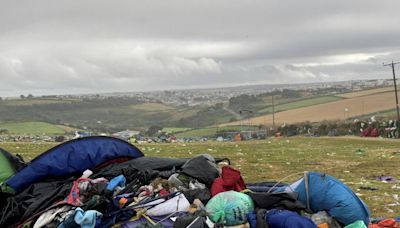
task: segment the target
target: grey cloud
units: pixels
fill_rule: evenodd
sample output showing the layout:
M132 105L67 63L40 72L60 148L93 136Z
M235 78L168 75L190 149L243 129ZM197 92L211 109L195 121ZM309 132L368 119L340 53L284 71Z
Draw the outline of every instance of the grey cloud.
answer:
M0 96L16 95L14 93L33 92L38 94L51 93L128 91L198 87L213 87L244 84L310 82L386 77L387 70L381 66L381 62L399 58L400 32L395 29L400 19L398 12L400 2L394 0L384 2L356 0L349 3L344 0L326 2L316 0L300 1L186 1L182 0L162 1L133 1L129 0L111 1L92 0L82 1L1 1L0 14Z

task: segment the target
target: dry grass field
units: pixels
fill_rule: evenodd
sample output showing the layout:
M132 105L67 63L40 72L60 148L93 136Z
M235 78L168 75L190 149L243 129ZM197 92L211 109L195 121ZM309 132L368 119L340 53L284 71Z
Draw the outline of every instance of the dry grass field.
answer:
M275 113L275 123L278 124L287 123L289 124L308 121L313 122L317 122L327 120L340 120L376 112L383 111L395 108L395 98L393 92L378 92L375 90L371 95L360 95L362 92L352 94L353 97L337 101L289 110ZM251 124L256 125L261 124L268 125L272 125L272 114L257 117L246 120L244 124ZM236 125L240 124L240 121L236 121L225 125Z
M381 88L373 89L364 90L355 92L345 93L337 95L336 96L344 98L351 98L358 97L362 96L371 95L384 92L393 92L394 90L395 89L391 86L392 87L385 87Z

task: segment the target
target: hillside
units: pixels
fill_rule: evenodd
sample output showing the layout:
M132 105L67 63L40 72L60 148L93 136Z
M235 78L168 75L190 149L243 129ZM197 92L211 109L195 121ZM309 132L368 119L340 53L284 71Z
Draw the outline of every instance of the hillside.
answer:
M273 108L276 114L276 123L290 123L308 120L315 121L344 118L393 109L391 87L376 89L365 90L349 93L349 88L337 87L314 89L285 89L255 94L243 94L229 98L220 103L209 105L205 104L195 105L176 104L172 101L167 104L149 97L89 95L85 96L63 96L29 97L0 100L0 121L5 122L19 123L39 122L66 126L98 132L114 132L128 129L145 131L152 126L163 128L185 128L194 129L220 125L244 125L242 120L246 120L246 124L261 125L271 125ZM24 128L30 132L29 124ZM195 97L197 93L193 92L191 96ZM344 113L344 108L348 108L348 112ZM342 90L342 94L337 93ZM5 128L0 126L0 130Z
M50 135L60 135L74 132L75 129L70 127L60 125L56 125L42 122L0 122L0 131L12 135L43 135L41 134Z
M344 94L346 98L341 100L320 104L313 105L305 107L297 108L275 113L275 124L289 123L287 124L307 121L314 122L318 122L326 120L341 120L353 117L362 116L369 113L385 112L395 107L394 94L389 88L385 88L377 90L369 90L361 92L348 93ZM250 123L255 125L259 124L272 125L272 114L255 117L247 120ZM241 121L237 121L220 126L231 125L238 125Z

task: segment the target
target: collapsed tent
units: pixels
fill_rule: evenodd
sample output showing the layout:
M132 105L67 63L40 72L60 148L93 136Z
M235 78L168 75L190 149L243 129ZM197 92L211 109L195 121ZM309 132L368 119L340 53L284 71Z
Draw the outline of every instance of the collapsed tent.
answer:
M322 173L312 172L305 172L304 177L284 189L288 192L294 191L299 194L298 199L300 201L306 205L308 209L315 213L322 211L326 211L333 217L342 224L347 225L359 220L363 221L368 226L370 213L366 204L348 187L334 177ZM276 191L280 191L284 188L281 188Z
M19 155L15 156L11 154L5 150L1 148L0 149L0 183L2 183L12 176L13 175L25 165L24 161L23 160Z
M9 186L17 192L21 192L26 188L33 183L38 182L46 178L61 178L70 176L76 174L81 174L84 170L93 168L111 160L125 158L130 159L144 156L142 152L134 146L122 140L116 138L100 136L93 136L72 140L59 145L45 152L33 160L32 159L31 163L5 182Z

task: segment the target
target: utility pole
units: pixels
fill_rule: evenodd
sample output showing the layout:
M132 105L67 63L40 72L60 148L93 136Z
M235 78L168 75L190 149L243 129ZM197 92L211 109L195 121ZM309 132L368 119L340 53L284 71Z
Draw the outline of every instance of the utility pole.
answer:
M383 66L390 66L392 69L393 78L395 91L396 105L397 117L397 121L396 128L398 133L398 137L400 135L399 132L400 129L399 128L400 119L399 106L397 91L397 86L395 74L395 65L400 63L400 61L394 62L392 60L392 62L388 64L384 64L383 62Z
M273 128L272 126L274 133L275 131L275 117L274 102L274 95L272 95L272 118Z

